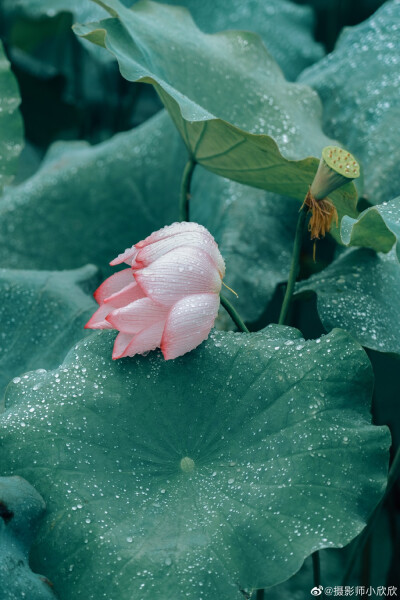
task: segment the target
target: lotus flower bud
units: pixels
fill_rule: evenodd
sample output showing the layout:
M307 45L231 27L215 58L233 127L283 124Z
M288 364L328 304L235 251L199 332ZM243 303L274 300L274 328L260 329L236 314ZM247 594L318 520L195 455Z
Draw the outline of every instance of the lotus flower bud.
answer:
M225 264L214 238L203 226L192 222L173 223L157 231L128 249L111 262L112 266L125 263L130 267L112 275L97 289L94 295L99 307L85 327L92 329L117 329L119 333L114 344L113 355L114 359L146 353L156 348L160 348L166 360L175 358L195 348L207 338L216 318L220 302L219 295L225 271Z

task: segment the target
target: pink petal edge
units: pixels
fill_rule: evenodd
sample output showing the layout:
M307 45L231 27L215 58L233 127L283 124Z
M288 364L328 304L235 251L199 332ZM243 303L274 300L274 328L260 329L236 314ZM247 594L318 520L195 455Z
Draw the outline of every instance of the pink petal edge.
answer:
M137 253L137 249L135 245L130 248L126 249L124 252L120 254L114 259L110 262L110 266L114 266L120 264L124 262L130 265L131 265Z
M177 302L171 309L166 321L160 347L165 359L168 360L176 358L190 351L195 348L205 340L208 336L217 316L220 302L219 295L211 293L207 294L199 294L188 296Z
M115 339L113 348L112 359L115 360L124 356L125 356L124 352L129 345L133 338L133 336L128 334L123 333L119 333Z
M198 232L200 231L205 234L212 237L209 231L205 227L194 222L187 222L174 222L172 225L168 225L153 233L143 240L136 244L136 248L141 248L148 245L158 241L184 232Z
M94 297L98 304L102 304L106 298L118 292L131 283L134 283L133 275L132 274L132 270L128 268L115 273L106 279L97 289L94 294Z
M137 354L143 354L155 349L160 346L164 326L164 322L162 321L151 326L143 330L133 337L130 342L121 353L116 357L113 352L113 358L131 357ZM126 334L118 334L122 336Z
M112 329L111 325L106 319L107 316L112 309L113 308L103 304L97 309L89 320L84 327L86 329Z

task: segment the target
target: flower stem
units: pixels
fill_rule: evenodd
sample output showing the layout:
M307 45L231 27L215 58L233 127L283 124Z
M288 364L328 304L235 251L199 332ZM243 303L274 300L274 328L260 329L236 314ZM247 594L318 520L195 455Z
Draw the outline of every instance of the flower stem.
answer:
M319 552L317 551L312 554L313 572L314 587L319 587L321 584L321 578L320 559Z
M384 495L372 514L372 515L365 528L358 537L355 543L347 564L347 568L343 580L343 585L347 584L354 567L357 559L361 554L366 543L376 523L382 508L383 504L400 475L400 446L397 450L389 472L386 490Z
M240 331L247 333L249 333L249 331L238 313L231 303L220 293L220 298L221 304L225 309L231 317L234 322Z
M190 221L189 214L190 191L191 181L194 169L197 163L190 157L187 162L184 169L181 184L180 196L179 209L179 217L180 221Z
M287 285L278 323L281 324L285 324L288 314L292 299L295 284L299 269L299 263L304 227L308 210L308 205L304 204L300 210L297 224L293 249L291 266Z

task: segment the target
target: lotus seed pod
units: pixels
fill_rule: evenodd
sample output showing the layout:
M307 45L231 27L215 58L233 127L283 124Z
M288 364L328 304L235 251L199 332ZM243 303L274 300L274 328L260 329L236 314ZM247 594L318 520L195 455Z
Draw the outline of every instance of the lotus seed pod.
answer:
M356 178L360 176L360 167L354 156L345 150L335 146L328 146L323 149L321 158L318 169L310 189L312 195L317 201L325 198L333 191Z

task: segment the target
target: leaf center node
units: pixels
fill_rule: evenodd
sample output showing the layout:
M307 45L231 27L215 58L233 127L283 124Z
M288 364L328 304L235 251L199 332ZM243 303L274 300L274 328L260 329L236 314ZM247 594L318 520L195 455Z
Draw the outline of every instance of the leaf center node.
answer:
M180 467L183 472L189 472L193 471L195 464L193 460L190 457L186 456L180 460Z

